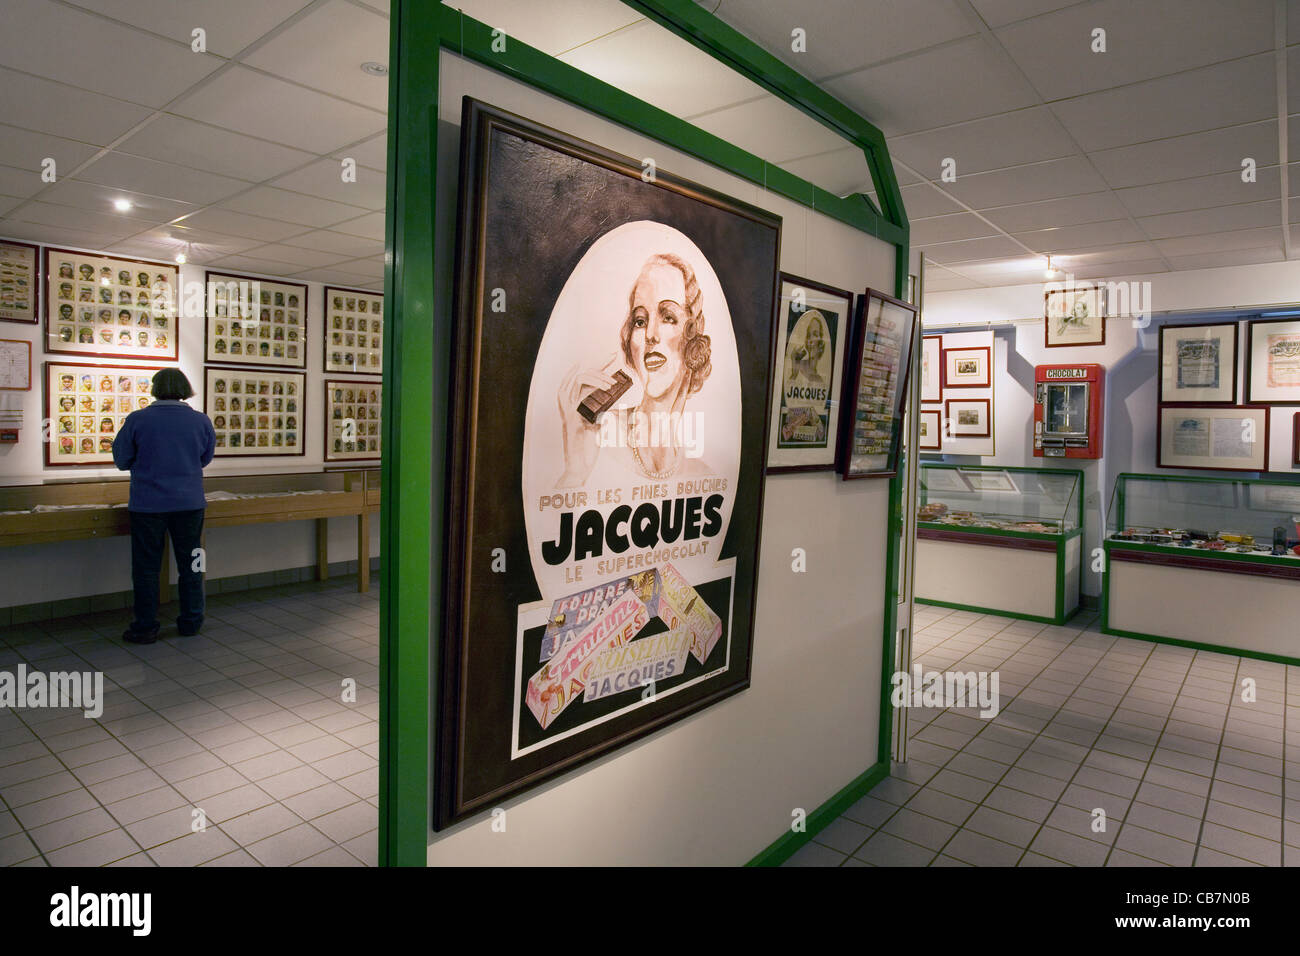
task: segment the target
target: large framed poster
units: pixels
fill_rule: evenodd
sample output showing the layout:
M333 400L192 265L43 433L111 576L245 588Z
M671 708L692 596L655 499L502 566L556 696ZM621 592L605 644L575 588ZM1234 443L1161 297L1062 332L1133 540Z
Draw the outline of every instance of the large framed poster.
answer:
M47 352L172 362L178 358L179 324L178 320L179 268L174 265L53 248L45 249L45 339Z
M327 378L324 383L325 405L324 461L377 460L381 457L381 424L382 388L377 380L344 380Z
M1300 320L1286 319L1282 320L1258 320L1247 323L1248 337L1246 371L1246 404L1300 404Z
M325 330L322 336L324 368L325 373L335 372L378 375L382 373L382 358L384 315L382 294L327 286L324 290L325 310Z
M205 411L213 423L215 435L215 456L222 457L299 456L305 454L304 435L306 418L304 373L207 366L205 370Z
M658 170L644 180L642 163L466 98L463 110L450 481L447 504L448 542L435 779L435 826L440 828L745 689L749 682L778 282L779 217Z
M0 320L31 324L39 323L38 301L40 285L39 247L29 244L4 239L0 244Z
M1158 421L1157 466L1163 468L1208 469L1235 471L1263 472L1268 470L1269 421L1268 407L1262 406L1175 406L1160 408Z
M113 441L125 418L133 411L146 407L151 403L152 377L159 369L137 366L123 367L82 363L46 362L44 378L47 419L50 423L51 436L44 444L46 466L113 465L112 450Z
M835 470L844 354L851 318L853 293L782 273L777 328L777 365L773 386L773 420L770 425L767 473Z
M306 368L307 300L308 286L245 276L207 271L206 276L207 304L205 361L225 364L298 368Z
M1159 399L1160 403L1235 404L1237 399L1237 355L1238 327L1236 323L1221 324L1167 325L1160 328L1159 359L1160 374Z
M844 479L891 476L896 473L901 437L902 411L917 319L916 310L905 301L868 289L858 300L853 345L849 351L851 362L846 372L845 412L841 440L844 444L841 457L841 474Z

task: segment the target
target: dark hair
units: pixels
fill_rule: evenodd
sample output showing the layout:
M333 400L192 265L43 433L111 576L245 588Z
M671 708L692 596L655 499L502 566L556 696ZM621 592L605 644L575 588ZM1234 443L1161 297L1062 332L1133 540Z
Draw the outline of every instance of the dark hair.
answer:
M195 393L187 377L177 368L165 368L158 371L153 378L151 395L158 400L184 400L192 397Z

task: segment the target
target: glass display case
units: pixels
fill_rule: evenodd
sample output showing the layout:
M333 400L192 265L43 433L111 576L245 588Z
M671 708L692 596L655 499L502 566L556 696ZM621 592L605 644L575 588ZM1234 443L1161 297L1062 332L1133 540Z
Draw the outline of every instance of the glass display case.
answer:
M1082 472L1077 470L960 466L923 463L919 469L918 523L933 528L957 528L979 532L1006 532L1043 535L1061 535L1076 531L1082 527Z

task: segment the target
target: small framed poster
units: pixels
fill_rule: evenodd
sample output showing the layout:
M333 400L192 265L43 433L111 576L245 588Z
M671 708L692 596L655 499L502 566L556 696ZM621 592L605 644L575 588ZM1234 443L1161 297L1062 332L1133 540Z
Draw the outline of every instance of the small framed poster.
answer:
M23 340L0 339L0 390L26 391L31 389L31 342Z
M1162 404L1185 402L1232 405L1237 401L1237 355L1238 327L1236 323L1192 325L1167 325L1160 328L1159 347L1160 386L1159 400Z
M236 365L306 368L307 305L308 295L307 286L239 275L207 271L206 276L207 309L205 347L205 361Z
M768 474L835 469L845 350L851 317L852 293L783 273L778 311L777 350L778 364L774 375L773 416L769 431Z
M326 379L324 383L325 401L325 428L324 461L376 460L380 458L382 387L377 380L361 381Z
M160 361L178 359L178 313L179 271L178 266L48 247L45 251L45 348L47 352Z
M844 479L893 476L896 472L901 435L902 410L917 321L916 309L902 300L869 289L858 300L850 366L846 375L841 474Z
M948 432L951 437L989 437L991 433L991 403L989 399L948 399L945 404Z
M991 347L984 346L943 350L943 388L986 388L990 386L991 378L990 365Z
M1067 347L1101 345L1105 344L1105 293L1099 285L1075 285L1067 288L1049 289L1045 294L1045 317L1044 322L1046 347Z
M942 449L942 422L943 412L939 409L923 409L919 412L919 437L918 448L923 451L927 450L936 451Z
M964 469L959 472L974 491L986 491L1019 493L1019 489L1013 477L1009 472L1002 470L993 470L989 471Z
M385 319L382 294L327 286L324 290L325 310L325 329L322 336L324 372L382 375L383 332Z
M51 424L50 438L45 444L45 462L49 466L94 465L113 465L112 448L114 439L124 420L131 412L148 406L152 400L152 379L158 367L122 367L81 363L45 362L45 383L46 415Z
M942 359L942 335L922 336L920 398L922 402L935 403L942 401L943 364Z
M216 457L304 456L305 408L305 373L207 366L205 370L205 410L214 425Z
M1180 406L1160 408L1158 423L1157 466L1163 468L1210 469L1218 470L1263 472L1268 470L1268 438L1269 418L1267 406Z
M1247 323L1246 404L1300 404L1300 319L1257 320Z
M1294 467L1300 467L1300 412L1293 414L1293 459L1292 463Z
M27 243L5 240L0 242L0 320L30 324L39 324L38 302L40 286L40 256L38 247Z

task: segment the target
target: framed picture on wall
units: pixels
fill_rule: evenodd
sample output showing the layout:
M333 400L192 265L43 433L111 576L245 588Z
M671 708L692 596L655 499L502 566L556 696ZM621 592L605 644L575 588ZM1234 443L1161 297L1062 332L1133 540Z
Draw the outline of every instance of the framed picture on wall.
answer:
M47 352L173 362L178 358L179 323L178 318L179 268L175 265L53 248L45 249L45 348Z
M304 435L306 424L305 373L207 366L205 370L205 410L214 425L217 457L254 457L299 456L305 454Z
M986 346L943 350L943 388L988 388L991 382L991 348Z
M1186 406L1160 407L1158 420L1157 467L1262 472L1268 471L1268 443L1269 415L1267 406Z
M39 324L38 305L41 285L39 248L35 245L3 239L0 243L0 320L28 324Z
M1300 412L1293 414L1293 466L1300 467Z
M1075 285L1067 288L1049 289L1045 294L1045 316L1044 323L1046 347L1070 347L1100 345L1105 344L1105 293L1102 287L1095 285Z
M306 351L308 290L306 285L290 283L233 274L208 271L205 276L207 299L205 361L233 365L265 366L306 368Z
M948 433L953 438L970 437L989 437L991 433L991 401L987 399L948 399L945 404Z
M327 378L324 383L325 411L324 461L377 460L381 457L380 435L381 431L382 386L375 380L344 380Z
M868 289L858 300L850 367L846 375L845 414L841 475L845 479L891 476L896 473L901 437L902 406L906 396L906 385L917 324L916 309L902 300Z
M31 366L32 360L31 342L24 340L0 339L0 390L25 391L30 390L32 386Z
M845 350L852 313L852 293L783 273L778 311L776 356L777 360L768 448L768 473L825 470L835 469Z
M382 294L328 286L324 290L324 309L325 329L322 336L324 368L325 373L335 372L378 375L382 373L383 332L385 319Z
M84 363L46 362L44 375L46 416L50 424L50 439L44 443L46 466L113 465L112 445L122 423L131 412L148 406L152 401L152 378L159 368L134 366L124 367Z
M1258 320L1247 323L1246 404L1264 403L1273 404L1300 404L1300 319Z
M642 179L642 162L467 98L463 108L450 438L445 629L436 729L434 827L441 828L746 689L749 680L778 299L779 217L659 169L651 182ZM511 289L509 312L492 309L491 289ZM491 570L496 550L504 549L504 571Z
M942 422L943 412L939 409L929 409L921 408L918 425L919 431L918 448L923 451L927 450L936 451L942 449Z
M1161 327L1159 341L1160 403L1193 402L1199 404L1235 404L1237 397L1237 353L1238 327L1236 323L1192 325L1168 325Z
M920 397L922 402L936 403L942 401L943 358L942 342L944 338L940 335L922 336Z

